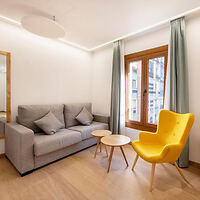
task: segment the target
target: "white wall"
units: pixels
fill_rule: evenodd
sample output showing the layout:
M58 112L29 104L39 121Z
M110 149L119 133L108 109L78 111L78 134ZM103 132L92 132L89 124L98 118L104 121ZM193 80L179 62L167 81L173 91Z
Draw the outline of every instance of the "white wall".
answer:
M0 50L11 52L11 105L12 119L15 119L17 112L17 106L20 104L39 104L58 103L81 102L87 102L91 101L91 53L86 52L61 43L34 35L12 25L0 21ZM2 143L0 145L0 154L2 147Z
M168 44L170 35L169 37L170 32L169 27L164 27L166 28L159 29L155 31L147 33L137 37L130 39L125 40L125 45L124 51L125 55L140 51L142 51L146 49L149 49L164 45Z
M93 109L94 113L101 114L109 115L110 113L110 106L111 90L112 70L112 46L108 46L93 53L92 56L92 97Z
M200 32L200 16L196 16L191 18L186 21L186 29L188 48L188 54L189 76L190 104L190 110L195 116L195 122L191 132L190 143L190 160L200 163L200 136L199 131L200 117L199 112L200 114L200 98L199 85L200 69L199 65L200 61L200 53L199 55L200 42L199 38ZM93 90L92 97L94 105L94 109L99 112L109 113L110 105L111 80L112 66L112 45L111 45L99 50L98 50L93 53L93 76L96 78L93 78ZM166 27L159 30L147 33L138 37L130 39L125 41L124 50L125 54L128 54L160 46L165 45L169 43L170 27ZM126 135L130 136L132 139L136 139L138 136L138 131L132 129L126 128ZM97 102L99 91L100 91L101 100ZM94 85L98 85L98 89L95 90Z
M91 101L91 54L87 52L66 45L55 41L37 36L27 32L19 28L0 21L0 30L1 34L0 41L0 50L11 52L11 104L12 118L15 118L17 111L17 106L20 104L38 104L57 103L78 102Z
M190 141L190 160L200 163L200 91L199 87L200 83L200 37L199 39L200 33L200 16L197 17L189 19L186 25L187 29L186 30L188 52L188 56L189 78L189 90L190 112L192 112L193 113L195 117L195 121L191 132Z

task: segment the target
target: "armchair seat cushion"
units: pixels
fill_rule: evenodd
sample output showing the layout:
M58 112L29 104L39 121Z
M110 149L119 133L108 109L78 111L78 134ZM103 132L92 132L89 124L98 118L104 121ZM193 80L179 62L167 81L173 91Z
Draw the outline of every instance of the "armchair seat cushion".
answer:
M103 129L108 130L108 124L104 123L98 122L93 121L89 126L82 125L74 126L67 129L71 130L78 131L81 133L82 140L84 140L92 137L91 132L95 130L101 130Z
M148 162L152 163L156 162L157 163L161 162L163 158L163 156L162 152L165 146L160 144L160 146L157 142L157 144L153 143L154 144L150 143L149 144L147 143L143 143L138 141L134 141L132 144L133 147L137 154L142 158Z
M34 152L35 156L39 156L50 153L51 152L56 151L61 149L79 142L82 141L81 134L80 132L66 129L60 129L59 131L52 135L46 135L43 133L41 133L35 134L34 141Z

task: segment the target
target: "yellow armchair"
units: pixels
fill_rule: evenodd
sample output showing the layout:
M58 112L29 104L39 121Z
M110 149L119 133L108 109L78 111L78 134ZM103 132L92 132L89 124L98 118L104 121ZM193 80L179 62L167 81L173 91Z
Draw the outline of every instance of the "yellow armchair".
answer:
M156 163L174 163L176 167L180 174L186 182L188 182L185 178L181 171L176 162L182 151L185 145L187 140L194 121L194 116L190 113L184 114L180 114L166 110L160 110L158 125L156 133L147 132L141 131L139 137L139 141L132 141L132 146L137 154L132 168L133 171L139 156L146 161L152 163L152 171L150 183L150 191L152 191L152 185L154 176L155 168Z

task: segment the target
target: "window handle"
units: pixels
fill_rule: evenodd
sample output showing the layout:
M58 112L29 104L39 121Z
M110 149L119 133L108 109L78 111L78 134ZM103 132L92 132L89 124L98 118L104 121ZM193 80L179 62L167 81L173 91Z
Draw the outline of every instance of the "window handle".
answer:
M143 94L144 97L145 93L147 93L147 91L148 90L144 89Z

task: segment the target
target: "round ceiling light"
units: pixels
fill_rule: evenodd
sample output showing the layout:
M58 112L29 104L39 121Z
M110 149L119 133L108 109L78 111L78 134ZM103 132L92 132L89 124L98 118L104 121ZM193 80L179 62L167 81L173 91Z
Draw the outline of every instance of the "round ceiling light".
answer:
M51 19L41 16L29 15L31 16L26 16L22 18L21 23L23 27L24 28L30 32L31 32L38 35L45 37L52 38L59 38L64 37L65 33L65 32L61 25L58 24L55 20L55 16Z

